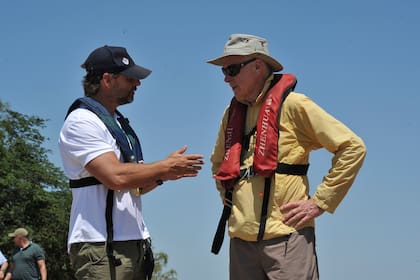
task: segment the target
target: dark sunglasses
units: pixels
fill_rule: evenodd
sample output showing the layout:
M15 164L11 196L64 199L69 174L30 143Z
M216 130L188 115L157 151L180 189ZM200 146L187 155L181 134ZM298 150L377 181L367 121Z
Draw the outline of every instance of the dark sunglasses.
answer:
M253 58L251 59L239 64L232 64L226 67L224 67L222 68L222 72L226 75L233 77L240 73L242 67L243 67L253 61L257 59L255 58Z

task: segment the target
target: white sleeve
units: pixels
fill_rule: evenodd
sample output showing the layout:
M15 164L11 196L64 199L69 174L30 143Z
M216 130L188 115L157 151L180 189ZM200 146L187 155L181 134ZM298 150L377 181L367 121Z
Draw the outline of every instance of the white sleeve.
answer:
M59 149L62 157L64 170L69 178L76 179L87 176L83 174L85 165L95 158L104 153L112 151L116 152L118 159L120 154L115 140L110 133L103 122L99 118L96 114L86 109L75 109L67 118L61 130L59 140Z

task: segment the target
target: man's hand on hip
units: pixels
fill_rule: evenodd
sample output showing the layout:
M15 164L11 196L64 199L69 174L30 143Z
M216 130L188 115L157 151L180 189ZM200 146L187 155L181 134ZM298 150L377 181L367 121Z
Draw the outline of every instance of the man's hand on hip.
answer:
M307 200L303 200L295 202L291 202L284 205L280 207L280 212L286 213L284 216L283 221L286 225L291 226L298 229L311 220L319 216L325 212L325 211L315 204L315 202L311 199Z

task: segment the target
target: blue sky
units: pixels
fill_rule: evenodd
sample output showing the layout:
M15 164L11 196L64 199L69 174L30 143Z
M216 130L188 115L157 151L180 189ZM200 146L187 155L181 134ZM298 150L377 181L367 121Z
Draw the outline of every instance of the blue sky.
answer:
M160 160L182 145L187 145L190 152L204 154L207 164L197 178L165 183L162 187L144 196L144 211L156 250L169 253L169 267L176 270L180 280L205 280L228 279L228 238L218 256L210 254L210 246L222 207L211 176L209 159L222 113L233 94L224 82L220 69L204 62L221 54L228 36L233 33L249 33L267 38L271 54L283 64L285 73L294 73L298 79L297 91L308 95L322 107L346 124L365 140L368 150L366 161L350 192L333 215L327 213L317 219L317 247L322 280L379 279L420 279L420 246L417 241L420 231L419 214L418 149L420 134L419 116L420 38L420 4L415 0L387 1L334 1L330 0L262 1L237 0L225 1L124 1L95 0L51 1L14 0L1 2L0 15L1 52L0 99L19 112L48 119L44 135L49 138L45 146L51 150L50 160L61 167L57 146L57 138L67 108L73 100L82 95L81 79L84 73L80 66L91 50L104 44L125 46L136 62L153 70L152 75L143 81L136 94L134 103L119 108L131 121L141 140L146 161ZM309 176L312 193L329 168L331 155L323 150L312 154Z

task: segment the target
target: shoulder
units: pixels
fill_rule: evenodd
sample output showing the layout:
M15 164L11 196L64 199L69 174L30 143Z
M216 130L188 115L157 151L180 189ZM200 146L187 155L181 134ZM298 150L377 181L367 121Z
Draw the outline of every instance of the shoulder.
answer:
M41 247L38 243L33 242L31 243L33 247L39 249L37 248L41 248Z
M301 93L291 92L286 98L282 106L282 110L286 113L299 112L304 111L314 105L315 105L311 98Z
M67 116L67 117L65 121L68 122L80 121L87 120L96 121L100 121L99 117L93 112L88 109L82 108L78 108L74 110Z
M97 130L104 131L106 130L106 126L96 114L88 109L78 108L73 111L69 114L64 122L62 129L62 132L79 134L79 132L83 130L92 132Z
M291 92L287 97L285 100L284 104L286 105L286 104L290 106L291 105L295 104L299 104L303 102L313 101L310 98L304 94L295 92Z
M32 251L37 257L38 258L43 258L44 254L44 250L43 249L40 245L36 243L32 243L30 248Z

